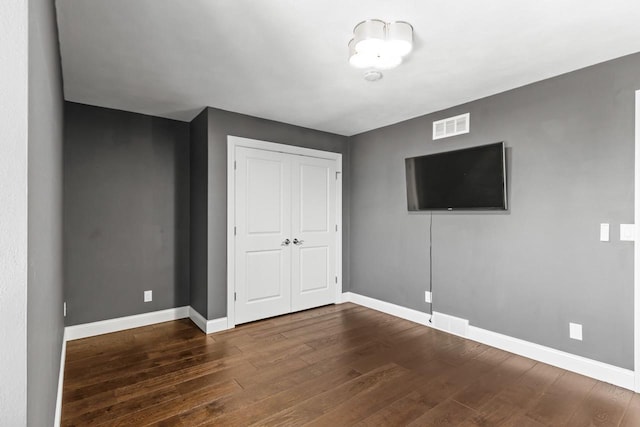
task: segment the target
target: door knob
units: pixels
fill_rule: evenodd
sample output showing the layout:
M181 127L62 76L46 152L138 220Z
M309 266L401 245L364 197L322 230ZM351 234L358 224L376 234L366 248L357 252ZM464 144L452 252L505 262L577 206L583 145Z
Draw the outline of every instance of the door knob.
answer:
M293 244L298 245L302 245L304 241L305 240L299 240L296 238L294 238L293 243Z
M288 238L286 239L282 242L281 246L288 246L291 242Z

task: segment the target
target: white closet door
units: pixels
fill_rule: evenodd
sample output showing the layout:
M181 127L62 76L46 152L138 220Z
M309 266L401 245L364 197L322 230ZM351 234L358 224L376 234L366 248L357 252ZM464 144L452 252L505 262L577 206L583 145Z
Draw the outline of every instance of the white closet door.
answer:
M291 284L292 312L328 304L336 302L336 217L336 162L332 160L300 156L292 156L292 270Z
M291 156L286 154L241 147L236 147L236 221L235 266L236 281L235 322L239 324L291 312L291 258L292 244L287 244L286 240L291 238Z

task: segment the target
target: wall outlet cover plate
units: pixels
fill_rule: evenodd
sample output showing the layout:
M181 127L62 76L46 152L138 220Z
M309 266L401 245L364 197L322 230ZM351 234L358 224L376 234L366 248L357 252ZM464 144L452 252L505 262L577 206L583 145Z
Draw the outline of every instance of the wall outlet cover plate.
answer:
M570 338L573 339L582 341L582 325L580 324L573 323L569 323L570 334Z

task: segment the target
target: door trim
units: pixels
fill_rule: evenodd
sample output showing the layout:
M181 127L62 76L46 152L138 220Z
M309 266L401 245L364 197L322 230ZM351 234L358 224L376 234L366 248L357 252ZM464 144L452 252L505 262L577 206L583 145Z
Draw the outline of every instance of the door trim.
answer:
M336 269L337 281L335 303L342 302L343 279L342 274L342 232L343 228L342 217L342 154L252 139L228 135L227 140L227 273L227 328L235 328L235 306L234 302L235 284L235 240L234 236L235 218L235 147L243 147L319 158L336 160L337 181L336 196L336 221L338 228L336 238Z
M635 92L635 123L634 166L634 221L635 227L634 250L634 363L635 385L635 391L640 393L640 243L639 239L640 235L640 90Z

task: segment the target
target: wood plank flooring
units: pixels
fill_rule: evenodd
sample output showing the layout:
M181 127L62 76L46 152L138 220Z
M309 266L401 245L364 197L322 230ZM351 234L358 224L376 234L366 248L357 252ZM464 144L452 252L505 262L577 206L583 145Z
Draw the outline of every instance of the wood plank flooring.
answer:
M630 391L352 304L343 304L315 309L240 326L232 330L206 336L187 319L69 342L67 346L63 401L62 426L112 425L209 426L287 425L340 426L560 426L640 426L640 398Z

